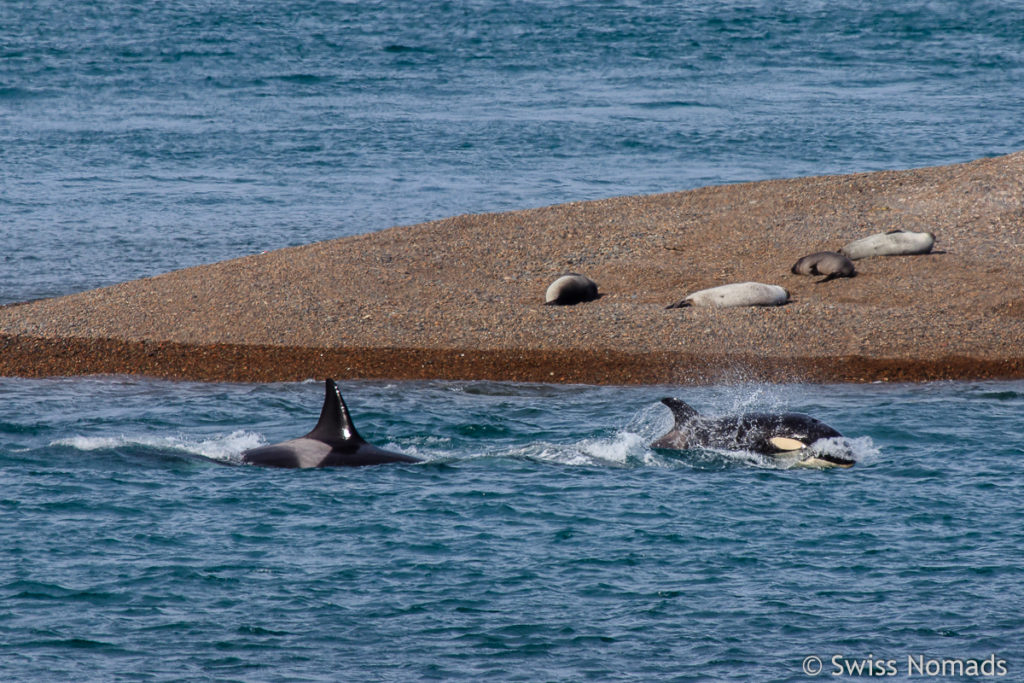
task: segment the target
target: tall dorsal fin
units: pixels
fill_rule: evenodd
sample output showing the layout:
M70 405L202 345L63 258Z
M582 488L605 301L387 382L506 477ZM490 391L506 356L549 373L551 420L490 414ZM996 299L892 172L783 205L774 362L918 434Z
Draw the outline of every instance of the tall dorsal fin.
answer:
M697 411L680 399L669 397L661 399L662 403L669 407L673 414L675 421L677 427L682 425L694 418L698 416Z
M355 428L346 405L334 380L329 378L325 381L325 398L318 424L306 437L325 441L340 438L349 441L363 441Z

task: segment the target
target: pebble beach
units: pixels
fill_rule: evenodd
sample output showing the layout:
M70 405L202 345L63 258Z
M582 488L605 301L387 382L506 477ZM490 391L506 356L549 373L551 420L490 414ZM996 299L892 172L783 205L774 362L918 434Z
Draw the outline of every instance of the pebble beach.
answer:
M736 184L666 194L620 197L502 213L466 215L243 257L61 297L0 307L0 374L32 377L92 374L134 374L173 379L262 382L331 377L339 379L472 379L595 384L698 384L743 381L859 382L1024 378L1024 152L948 166ZM933 232L937 241L931 254L857 260L857 277L826 282L789 273L794 261L815 251L834 250L855 239L896 229ZM790 303L778 307L665 309L695 290L744 280L780 285L790 292ZM572 306L543 306L545 288L566 272L583 273L598 283L600 299Z

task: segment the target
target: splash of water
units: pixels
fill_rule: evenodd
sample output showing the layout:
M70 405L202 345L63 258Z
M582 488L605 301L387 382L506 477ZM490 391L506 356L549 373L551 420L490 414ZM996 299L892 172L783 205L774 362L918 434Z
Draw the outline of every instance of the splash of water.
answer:
M265 444L266 440L258 434L241 430L237 430L229 434L203 439L198 439L186 436L144 436L132 435L104 436L75 436L53 441L50 445L66 447L84 451L101 451L136 447L147 448L198 455L214 460L232 463L242 451Z

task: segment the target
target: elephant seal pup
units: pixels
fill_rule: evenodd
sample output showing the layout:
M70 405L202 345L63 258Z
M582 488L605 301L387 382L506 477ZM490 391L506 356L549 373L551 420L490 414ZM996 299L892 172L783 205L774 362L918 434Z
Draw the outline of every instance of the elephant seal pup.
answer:
M801 258L791 268L791 273L800 275L825 276L819 283L840 277L853 277L857 274L852 260L846 256L837 252L825 251L815 253Z
M775 306L787 303L789 299L789 293L783 288L779 286L754 282L745 282L719 286L694 292L679 302L669 305L668 309L692 306L699 307Z
M928 232L912 232L900 230L894 230L888 232L875 234L849 243L840 249L840 252L852 260L856 260L876 256L903 255L924 254L930 252L935 242L935 236Z
M585 276L575 273L569 273L558 278L547 288L545 296L545 305L573 305L578 303L591 301L598 298L597 284Z

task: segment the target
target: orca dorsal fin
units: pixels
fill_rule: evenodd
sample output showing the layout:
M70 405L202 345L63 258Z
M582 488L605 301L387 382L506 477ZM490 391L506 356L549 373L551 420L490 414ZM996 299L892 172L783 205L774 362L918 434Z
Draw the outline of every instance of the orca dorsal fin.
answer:
M669 397L661 399L662 403L669 407L673 414L676 427L680 426L688 422L699 415L697 411L680 399Z
M346 405L334 380L329 378L325 382L325 397L320 417L316 427L305 437L325 441L334 440L339 438L349 441L364 442L355 428Z

